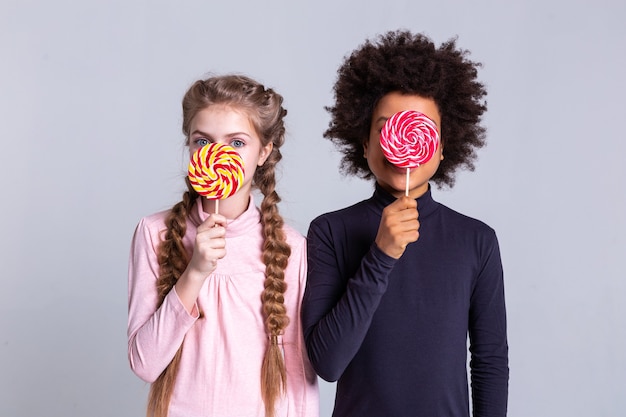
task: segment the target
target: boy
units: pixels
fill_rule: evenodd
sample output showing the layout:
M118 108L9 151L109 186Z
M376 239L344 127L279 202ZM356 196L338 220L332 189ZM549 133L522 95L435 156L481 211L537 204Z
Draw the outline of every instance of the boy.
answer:
M429 182L452 187L456 170L461 167L472 169L476 149L485 144L485 130L480 124L486 91L476 78L478 64L467 59L465 51L457 50L453 39L437 49L427 37L397 30L380 36L376 42L367 41L347 58L338 71L334 106L329 108L332 123L324 134L343 150L343 171L376 181L374 196L345 209L320 216L312 222L308 234L308 279L302 307L302 320L309 357L318 374L327 381L338 381L334 417L470 416L466 366L468 334L470 343L473 417L506 416L508 389L508 352L502 267L496 233L488 226L437 203L432 197ZM410 171L408 193L405 197L406 169L398 169L386 160L380 148L380 132L385 122L397 112L412 109L429 117L438 127L441 143L431 160Z

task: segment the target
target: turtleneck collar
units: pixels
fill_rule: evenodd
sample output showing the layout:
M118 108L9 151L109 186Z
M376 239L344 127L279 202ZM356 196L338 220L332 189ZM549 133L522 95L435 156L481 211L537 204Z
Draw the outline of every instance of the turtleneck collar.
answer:
M251 194L248 207L241 215L234 219L228 219L226 227L226 238L230 238L248 234L251 231L260 224L260 215L259 211L255 205L254 200ZM192 223L197 227L211 215L203 211L202 198L200 195L196 200L189 216Z
M418 205L417 208L419 212L420 218L422 218L434 212L437 208L438 204L432 197L430 183L428 189L424 194L416 199ZM375 207L381 211L387 206L396 200L396 198L385 190L376 182L374 194L371 199L375 203Z

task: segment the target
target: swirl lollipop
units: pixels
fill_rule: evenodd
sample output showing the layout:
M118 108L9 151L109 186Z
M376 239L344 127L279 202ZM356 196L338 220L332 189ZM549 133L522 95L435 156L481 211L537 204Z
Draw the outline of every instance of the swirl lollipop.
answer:
M216 200L216 214L218 210L218 201L229 197L236 193L242 185L244 179L243 164L243 160L233 147L216 143L210 143L194 152L190 160L188 168L188 176L190 183L195 191L206 198Z
M419 167L429 161L437 150L439 145L439 136L436 124L424 114L416 111L409 110L396 113L386 121L381 131L380 140L382 150L385 157L395 166L407 169L406 190L405 194L408 195L410 169Z

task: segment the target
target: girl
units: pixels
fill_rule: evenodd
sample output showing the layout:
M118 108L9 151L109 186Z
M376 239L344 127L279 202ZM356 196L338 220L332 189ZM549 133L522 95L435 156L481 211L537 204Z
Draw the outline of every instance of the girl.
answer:
M183 131L190 154L211 142L227 144L236 149L244 161L244 181L237 193L219 203L219 214L215 214L215 202L199 196L189 185L181 201L168 210L143 218L135 230L129 262L129 359L132 370L142 379L151 383L147 415L157 417L244 416L316 416L318 405L316 378L305 353L299 315L306 274L306 248L304 238L284 223L276 207L280 200L275 189L275 167L281 158L280 147L284 141L285 129L283 119L286 113L279 94L246 77L235 75L215 77L195 82L183 97ZM264 196L259 209L255 206L251 192L256 185Z
M508 358L502 266L495 231L483 223L460 214L434 201L429 183L453 186L455 169L462 166L473 168L474 150L484 144L484 129L480 124L486 91L476 79L478 66L450 41L437 48L427 37L402 31L388 33L354 51L341 66L335 89L335 105L329 108L332 120L325 135L343 150L345 171L375 180L374 196L342 210L320 216L311 223L308 236L309 271L302 316L309 356L318 374L326 380L338 380L334 417L422 416L470 417L466 364L468 335L470 340L473 417L506 416L508 388ZM398 169L386 160L380 146L381 127L397 112L411 109L427 115L436 125L442 141L432 159L410 172L409 196L405 196L406 169Z

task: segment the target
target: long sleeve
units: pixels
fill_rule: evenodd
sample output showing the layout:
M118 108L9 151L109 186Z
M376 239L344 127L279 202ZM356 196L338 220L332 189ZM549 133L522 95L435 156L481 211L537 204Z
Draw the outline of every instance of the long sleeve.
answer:
M287 295L286 304L295 308L295 312L287 311L292 318L288 327L296 330L294 336L295 350L293 355L288 355L286 350L285 359L288 372L288 389L292 389L294 396L301 392L301 396L294 402L297 409L294 415L305 417L317 417L319 413L319 394L316 374L310 362L304 340L302 323L300 319L303 298L307 280L307 247L303 239L292 230L289 230L288 234L292 237L292 250L289 263L293 265L292 272L293 277L287 277L290 282L287 288Z
M506 417L508 392L508 348L506 330L506 319L503 274L498 243L495 234L492 233L484 251L485 258L483 267L476 279L470 302L469 329L471 359L470 363L472 387L473 411L474 417Z
M362 260L359 268L353 276L348 277L343 263L339 258L347 248L337 247L332 233L342 233L339 227L332 228L326 218L319 218L311 224L308 235L308 257L309 261L307 289L304 296L302 316L308 352L314 368L321 377L328 381L334 381L339 378L358 350L369 328L372 318L387 287L388 275L394 264L394 259L387 256L373 244Z
M174 289L166 296L161 306L157 310L158 297L156 282L158 275L158 264L156 258L156 251L158 243L158 236L151 235L151 230L147 225L148 220L142 219L135 231L132 243L129 264L129 278L128 355L131 368L136 375L147 382L153 382L161 373L171 361L182 342L186 333L198 318L189 315L180 301Z
M205 279L191 314L186 311L173 287L158 309L157 283L159 268L156 252L165 228L165 219L169 212L156 213L141 220L133 236L129 264L129 293L128 354L132 370L145 381L153 382L171 361L179 347L182 351L168 411L169 417L188 417L265 416L265 411L261 391L261 367L268 342L261 297L264 287L266 265L262 261L263 236L259 212L251 198L248 210L235 219L228 221L226 228L226 256L219 260L216 269ZM319 405L317 378L307 357L299 315L306 279L306 238L285 224L284 231L292 251L285 273L286 290L283 301L291 322L279 340L283 348L287 377L286 390L276 404L276 417L317 417ZM207 218L200 204L196 204L187 220L183 244L188 253L192 253L198 226Z
M468 334L470 339L472 388L474 417L504 417L506 413L508 371L502 266L495 232L486 224L458 213L434 201L429 192L418 199L420 238L406 247L404 254L397 260L387 257L374 244L382 210L395 199L378 187L372 198L335 212L324 214L313 221L308 234L309 274L302 315L305 338L313 366L321 377L330 381L337 380L334 415L345 417L436 415L470 417L467 364L468 354Z

